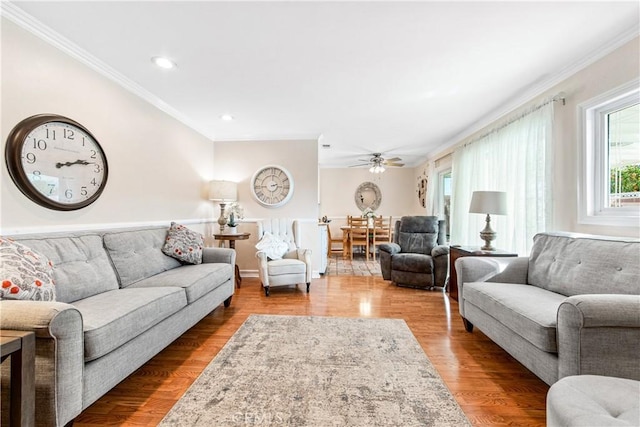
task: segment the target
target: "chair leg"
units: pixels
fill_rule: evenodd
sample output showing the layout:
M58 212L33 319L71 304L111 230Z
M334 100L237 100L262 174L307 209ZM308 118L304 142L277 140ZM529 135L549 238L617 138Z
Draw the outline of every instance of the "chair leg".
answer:
M307 282L306 287L306 292L309 293L310 287L310 282Z
M265 296L268 297L269 297L270 293L269 287L268 286L264 288L265 290Z

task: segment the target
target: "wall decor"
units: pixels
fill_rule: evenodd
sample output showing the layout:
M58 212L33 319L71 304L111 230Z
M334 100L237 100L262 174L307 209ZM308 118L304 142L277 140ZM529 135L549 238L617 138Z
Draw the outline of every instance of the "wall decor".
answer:
M294 187L294 183L292 175L283 167L275 165L268 165L262 167L255 172L250 182L251 192L258 202L264 206L269 207L278 207L287 203L292 198Z
M359 210L363 211L368 208L375 212L379 208L382 200L381 192L379 188L375 183L371 182L364 182L358 186L354 196L355 202Z
M32 201L44 207L55 210L66 211L81 209L96 201L103 191L108 178L108 166L106 157L99 143L89 130L79 123L69 118L54 114L41 114L26 118L17 124L8 135L5 152L5 159L10 176L17 187Z
M422 175L417 178L418 182L417 183L417 191L416 189L418 199L421 207L426 208L426 199L427 183L428 183L426 175L426 170Z

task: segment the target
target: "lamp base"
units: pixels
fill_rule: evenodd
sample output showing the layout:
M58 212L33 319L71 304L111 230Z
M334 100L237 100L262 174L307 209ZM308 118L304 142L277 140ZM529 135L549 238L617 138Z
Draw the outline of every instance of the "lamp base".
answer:
M220 207L221 211L220 212L220 216L217 221L220 227L220 234L224 233L224 229L227 223L227 220L225 215L225 211L226 203L220 203Z
M481 250L489 251L493 251L496 249L490 244L496 237L496 233L491 228L490 223L491 219L489 214L487 214L486 219L486 225L484 229L480 233L481 239L485 241L485 245L481 247Z

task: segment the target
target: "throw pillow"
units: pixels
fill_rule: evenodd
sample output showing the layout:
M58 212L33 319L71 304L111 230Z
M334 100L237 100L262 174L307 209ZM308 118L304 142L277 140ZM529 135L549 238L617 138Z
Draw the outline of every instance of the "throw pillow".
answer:
M265 232L262 238L256 245L256 249L265 253L269 259L276 260L280 259L286 254L289 249L289 244L268 232Z
M204 239L203 235L188 228L178 223L172 222L167 235L165 243L162 249L163 253L169 256L177 259L182 262L192 264L201 264L202 262Z
M42 301L55 301L56 297L53 276L53 264L43 255L9 238L0 237L0 299L8 299Z

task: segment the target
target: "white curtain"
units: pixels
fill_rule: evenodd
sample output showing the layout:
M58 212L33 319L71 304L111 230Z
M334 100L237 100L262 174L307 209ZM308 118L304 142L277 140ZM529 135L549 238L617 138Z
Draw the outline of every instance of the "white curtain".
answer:
M524 115L508 124L454 151L452 167L451 238L452 244L479 246L484 244L479 235L485 224L485 215L468 213L473 191L505 191L507 195L507 215L491 215L491 225L497 236L492 245L497 248L515 252L522 256L529 254L535 233L552 229L551 189L552 157L551 145L553 130L553 101L533 108Z
M439 209L437 195L438 173L437 173L434 160L428 163L428 176L426 194L426 215L433 215L438 216L440 211Z

